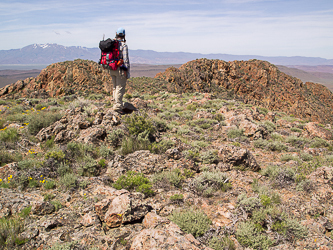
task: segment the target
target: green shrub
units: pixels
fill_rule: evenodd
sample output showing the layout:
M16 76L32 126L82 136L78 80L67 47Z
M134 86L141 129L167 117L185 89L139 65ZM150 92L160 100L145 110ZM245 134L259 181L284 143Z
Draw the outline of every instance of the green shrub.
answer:
M290 136L288 138L287 136L286 142L291 144L292 146L300 148L303 148L305 144L309 142L309 140L305 138L302 137Z
M285 162L293 161L300 162L300 158L298 158L298 157L291 154L285 154L281 156L280 159L282 161L287 161Z
M313 156L310 154L306 153L302 153L301 152L300 157L303 161L312 161L313 160Z
M209 240L208 246L213 249L216 250L235 250L236 248L235 243L229 238L225 236L220 238L220 237L213 236L212 239Z
M58 161L62 161L65 157L65 153L61 150L52 150L54 151L49 151L45 154L44 158L47 159L52 158Z
M10 153L6 150L2 149L0 149L0 166L2 166L8 163L17 162L21 161L22 159L22 155L19 153Z
M196 126L203 129L207 129L211 128L218 123L217 121L212 119L200 118L201 119L197 119L189 122L187 123L191 126Z
M186 106L186 108L187 110L196 111L197 107L198 109L199 104L197 103L192 103Z
M104 144L100 146L99 149L99 155L104 158L106 159L114 154L113 150L108 147L108 146Z
M266 207L272 203L271 198L264 194L260 195L261 204L265 207Z
M261 139L259 139L255 141L254 140L253 144L255 148L259 148L264 149L267 147L268 143L268 141Z
M278 133L275 133L275 132L271 134L271 136L272 140L276 141L280 141L283 142L284 140L283 136Z
M299 128L294 127L292 128L291 129L292 132L302 133L303 131L303 130Z
M300 223L296 220L294 219L286 218L283 225L282 224L282 229L285 233L285 237L289 240L292 240L296 238L298 239L300 238L304 238L307 236L308 232L307 228Z
M179 115L186 120L192 120L194 115L194 112L190 110L185 110L181 112L179 112Z
M193 209L186 211L174 211L170 217L170 220L177 224L181 229L187 233L191 234L195 237L199 237L203 235L210 227L212 223L211 221L206 214L199 210L191 210Z
M74 142L69 142L67 145L67 149L68 151L71 155L73 159L79 160L83 158L84 156L88 155L93 157L97 157L100 155L99 148L93 145L94 144L89 144Z
M96 161L91 156L87 155L83 157L83 158L79 164L78 173L82 176L96 176L99 172L99 167Z
M6 218L2 217L4 218L0 218L0 244L1 248L6 249L16 249L15 245L16 246L23 245L26 241L18 236L23 231L24 227L24 223L18 218Z
M187 169L184 169L183 172L183 176L186 178L193 178L195 174L195 172L191 170Z
M108 133L107 139L112 146L116 148L117 147L121 145L122 140L124 136L124 131L121 129L115 129Z
M263 125L264 125L268 132L272 133L273 132L276 130L276 127L274 123L270 121L264 121Z
M313 183L309 180L305 179L307 180L303 180L298 183L296 187L296 190L299 191L311 192L315 188Z
M36 113L31 114L28 120L29 125L28 126L28 132L34 135L36 135L41 129L49 126L55 122L61 119L62 115L62 114L55 112L42 112L38 114Z
M273 141L275 142L269 142L267 146L268 149L272 151L276 151L280 152L283 151L287 151L288 147L284 144L283 143L278 141Z
M213 195L216 191L220 190L222 191L226 191L231 188L231 183L229 183L229 179L226 174L225 174L221 172L213 172L205 171L200 174L200 175L193 179L192 183L191 184L195 191L200 195L206 196L208 197Z
M144 132L147 132L149 136L155 133L155 129L152 120L148 118L148 115L146 114L141 115L136 113L134 113L130 116L126 117L125 122L126 125L131 135L138 135Z
M179 203L178 204L183 201L184 197L183 194L175 194L171 196L170 197L170 201L175 203Z
M213 118L214 119L218 121L219 122L223 122L221 121L225 120L225 117L220 113L218 113L214 115Z
M67 173L60 177L58 183L60 187L67 190L71 188L75 188L77 185L77 176L75 174L71 173Z
M209 164L216 163L216 162L218 158L218 151L216 150L207 150L209 151L205 151L201 153L200 154L200 158L204 164Z
M186 125L179 127L177 130L177 134L180 135L186 135L191 133L190 127L187 125Z
M266 169L262 171L262 175L268 176L276 186L281 187L289 186L291 184L295 182L296 178L296 174L294 170L290 168L283 168L278 166L272 165L271 165L266 168Z
M181 174L180 170L179 169L175 169L171 171L165 171L158 173L154 174L152 177L152 181L155 185L159 187L163 187L166 185L170 186L171 185L172 185L176 187L180 187L181 183L184 178Z
M327 155L325 158L326 161L330 163L333 163L333 155Z
M86 180L82 180L81 182L80 180L79 186L80 188L85 189L90 183L90 181Z
M68 165L64 163L60 163L60 165L58 167L57 172L59 176L63 176L67 173L71 173L71 169L69 165L68 167Z
M101 159L98 161L98 165L103 168L107 167L106 166L106 160L105 159Z
M144 177L142 173L137 173L133 171L129 171L124 175L120 176L117 181L113 184L113 187L119 190L121 189L125 189L130 191L133 190L144 193L145 195L149 195L153 193L153 190L151 189L152 185L148 178Z
M207 142L203 141L193 141L190 143L193 148L194 146L194 148L199 150L203 148L206 148L209 144Z
M55 181L51 180L47 180L44 185L44 188L48 190L51 189L53 189L54 188L56 184L55 185Z
M30 177L28 181L28 187L30 188L39 187L40 186L40 182L39 182L35 179Z
M52 194L48 193L47 193L43 195L44 199L44 201L48 201L53 199L54 198L56 197Z
M161 141L157 143L155 142L152 144L151 145L150 151L153 153L159 154L163 154L164 153L169 149L173 147L174 147L175 143L173 141L169 140L161 140Z
M313 148L321 148L328 147L330 146L328 142L325 140L321 138L316 138L311 142L310 147Z
M31 211L32 206L28 206L28 207L23 208L19 214L20 217L24 218L28 217Z
M259 107L259 113L265 115L270 111L268 109L263 107Z
M52 204L54 205L55 209L55 211L57 211L62 208L62 205L60 201L56 200L52 200L51 203Z
M303 162L303 163L298 165L295 167L296 177L295 181L298 183L306 179L306 176L310 174L318 168L322 166L322 162L321 161L316 159L316 160L308 162Z
M155 117L152 119L153 125L157 131L161 132L165 132L167 129L167 125L165 121L157 117Z
M235 129L237 128L228 130L227 135L229 139L233 139L243 136L244 130L240 129Z
M201 154L197 151L199 150L193 149L195 150L184 150L182 153L185 158L190 159L195 161L199 161L198 159L200 155Z
M46 148L49 149L53 148L55 144L54 142L55 136L52 136L51 139L46 140L45 145Z
M4 142L11 142L13 143L18 141L20 136L19 137L18 130L15 128L6 128L0 132L0 140Z
M250 247L254 249L269 249L269 247L273 245L273 242L265 235L261 234L261 232L256 225L256 224L251 221L247 221L245 222L241 222L237 227L236 233L236 237L240 244L247 247Z
M36 168L41 168L43 164L43 162L38 159L34 159L34 158L32 159L26 159L19 162L18 163L18 168L22 170L26 170Z
M244 193L243 193L239 195L237 201L238 205L243 208L246 212L252 213L252 211L261 207L262 207L261 201L259 198L255 197L246 197L248 196Z
M67 145L67 150L73 154L73 155L77 156L81 156L81 148L79 143L75 142L69 142Z
M270 187L264 185L260 185L257 179L254 179L252 185L251 183L252 189L253 191L259 194L261 201L262 205L266 206L262 203L266 203L264 201L266 195L269 198L272 204L277 204L281 202L279 195L279 194L273 191L272 191ZM264 197L261 197L262 196Z
M122 155L126 155L134 152L140 150L148 150L151 148L151 144L149 138L148 139L149 135L148 132L145 132L140 134L136 137L131 137L133 136L126 137L123 139L121 147L120 152Z

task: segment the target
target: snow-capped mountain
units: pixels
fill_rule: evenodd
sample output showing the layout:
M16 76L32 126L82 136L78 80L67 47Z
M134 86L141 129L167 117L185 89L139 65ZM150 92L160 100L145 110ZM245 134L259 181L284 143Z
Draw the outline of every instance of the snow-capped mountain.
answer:
M78 58L83 59L87 59L91 60L98 61L100 53L99 48L93 48L89 49L84 47L78 46L66 46L55 44L33 44L27 46L20 49L4 50L0 50L0 64L49 64L69 60L73 60Z
M219 54L205 54L181 52L158 52L150 50L130 50L129 53L131 63L146 64L182 64L199 58L218 59L226 61L255 59L268 61L271 63L279 65L333 65L333 59L327 59L316 57L303 57L299 56L289 57L282 56L276 57L269 57L254 55L241 55ZM84 59L92 60L98 62L100 56L100 52L99 48L88 48L80 46L66 46L55 44L33 44L20 49L0 50L0 64L50 64L67 60Z

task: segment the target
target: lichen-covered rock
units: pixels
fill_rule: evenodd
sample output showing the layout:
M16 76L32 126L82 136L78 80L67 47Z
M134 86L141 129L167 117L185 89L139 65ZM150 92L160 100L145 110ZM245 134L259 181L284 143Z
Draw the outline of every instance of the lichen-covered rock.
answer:
M306 124L305 128L304 126L305 132L304 134L312 138L314 137L318 137L327 140L332 140L333 138L333 133L328 130L318 125L318 123L313 122L309 122L311 123Z
M259 171L260 167L255 159L251 153L246 149L241 148L231 145L222 145L219 149L218 155L223 163L230 164L233 166L238 166L238 167L253 171Z
M55 210L55 206L49 202L35 202L34 204L33 202L32 208L31 210L33 214L40 215L44 215L53 213Z
M122 193L116 192L99 202L95 204L95 210L100 220L106 224L110 228L118 227L125 223L127 223L140 220L151 210L151 206L144 200L144 195L141 193L130 193L124 189Z
M138 172L145 174L151 174L156 172L160 172L167 167L163 163L164 157L160 155L151 153L149 150L142 150L129 154L124 157L119 155L115 157L113 161L109 163L107 172L111 178L111 179L116 180L120 176L130 170Z
M145 228L139 234L135 236L130 247L131 250L152 249L163 249L167 249L169 250L176 249L207 250L212 250L211 248L207 247L194 238L193 235L184 233L178 226L169 220L161 217L150 211L145 217L143 224Z

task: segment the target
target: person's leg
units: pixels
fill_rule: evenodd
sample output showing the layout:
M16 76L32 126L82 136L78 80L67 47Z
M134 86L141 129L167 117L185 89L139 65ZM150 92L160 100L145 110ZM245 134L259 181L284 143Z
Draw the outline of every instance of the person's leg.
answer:
M116 84L114 100L115 104L114 105L114 110L118 111L123 109L123 103L122 101L124 93L125 95L126 80L127 82L126 75L125 77L122 73L121 75L119 69L116 77Z
M113 101L115 101L116 97L116 80L117 80L115 75L111 75L112 79L113 89L112 95L113 97Z

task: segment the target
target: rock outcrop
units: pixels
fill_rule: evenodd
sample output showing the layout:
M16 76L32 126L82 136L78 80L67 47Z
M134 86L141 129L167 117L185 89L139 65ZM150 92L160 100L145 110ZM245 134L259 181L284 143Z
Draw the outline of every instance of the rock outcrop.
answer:
M323 123L333 123L333 94L323 85L308 82L304 84L298 79L280 72L276 66L264 61L256 60L227 62L219 60L198 59L182 65L179 69L173 67L169 68L164 72L156 75L155 78L162 79L170 83L174 91L179 92L196 91L203 92L226 91L237 96L242 99L247 103L264 107L271 110L284 112L290 115L292 114L300 118L304 118Z

